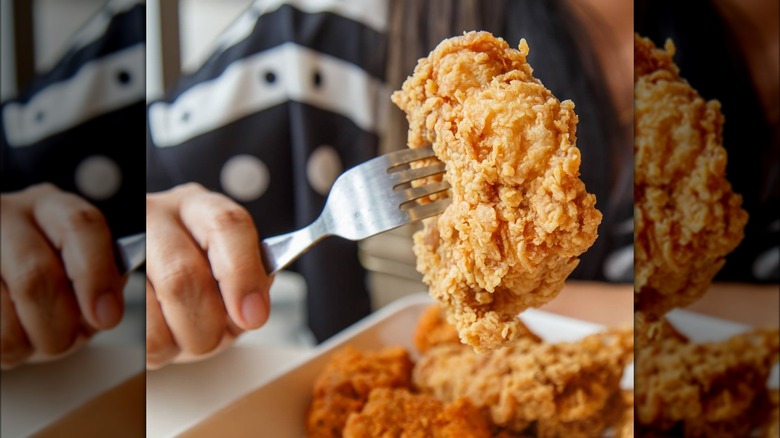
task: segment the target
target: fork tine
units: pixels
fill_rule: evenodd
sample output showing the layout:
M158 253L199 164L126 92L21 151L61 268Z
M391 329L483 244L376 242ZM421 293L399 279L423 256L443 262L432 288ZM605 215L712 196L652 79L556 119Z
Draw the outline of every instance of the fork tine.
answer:
M398 185L410 182L414 180L439 174L445 172L445 167L444 163L438 162L435 164L419 168L400 171L389 174L396 184Z
M421 220L425 218L437 215L443 212L451 203L451 198L445 198L439 199L433 202L408 209L407 212L411 221L413 222Z
M449 184L443 181L429 184L420 187L410 188L399 192L403 197L404 201L402 202L410 201L426 196L444 191L450 188Z
M435 156L431 145L423 148L405 149L389 153L384 156L389 161L388 168L394 167L414 161Z

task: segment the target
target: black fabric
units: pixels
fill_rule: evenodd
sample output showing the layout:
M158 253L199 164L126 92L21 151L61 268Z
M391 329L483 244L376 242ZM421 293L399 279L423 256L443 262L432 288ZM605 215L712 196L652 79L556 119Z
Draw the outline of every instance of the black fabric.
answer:
M22 103L28 102L32 96L54 83L66 80L74 76L83 65L90 62L145 41L145 7L139 4L128 10L112 17L105 32L101 37L81 48L69 50L51 69L37 76L26 89L21 91L15 101ZM98 14L106 14L107 10L101 10Z
M30 145L19 147L9 147L4 117L2 129L2 192L19 190L34 184L49 182L63 190L79 194L101 210L107 219L113 235L119 237L145 231L145 176L143 172L145 157L143 146L145 135L145 104L141 95L138 101L113 111L96 116L85 122L53 134ZM52 86L60 86L75 75L84 65L108 55L145 42L145 10L142 4L127 11L113 16L104 34L86 46L77 50L70 50L48 71L35 78L29 89L20 91L19 97L3 104L0 108L0 114L10 102L26 103L38 93ZM79 191L74 176L77 167L85 158L97 155L108 157L119 165L122 179L118 192L106 200L94 200ZM144 79L118 75L115 80L126 83ZM73 111L73 108L46 108L47 111ZM87 93L96 93L100 90L88 90Z
M358 22L328 12L316 13L305 13L289 5L282 5L279 9L259 17L250 35L239 43L211 55L201 68L190 75L181 78L172 90L161 100L172 102L177 96L198 83L216 78L235 60L257 54L282 44L291 42L356 65L375 78L381 80L385 78L387 36L376 31Z
M754 264L759 256L770 251L780 251L780 215L777 210L780 203L780 144L767 121L738 41L712 2L708 0L694 0L683 2L669 0L639 1L636 11L636 32L650 39L661 48L670 37L676 46L675 61L682 75L705 100L717 99L722 103L721 110L725 118L723 133L723 145L728 154L727 177L735 192L743 196L743 207L750 215L745 231L745 238L735 250L726 257L726 264L714 279L722 281L747 281L776 283L780 278L780 272L776 267L772 275L760 278L755 275ZM695 27L689 26L692 21L700 24Z
M572 274L571 278L595 280L608 280L604 275L604 264L611 251L621 247L619 240L626 240L615 233L615 227L633 216L633 191L629 189L633 181L633 169L629 144L619 136L617 118L593 50L586 41L578 41L576 37L584 37L584 32L568 11L565 2L549 1L507 2L505 29L502 36L515 48L521 38L525 38L530 48L528 62L533 66L534 74L561 101L569 99L574 102L579 121L577 125L577 144L582 154L581 177L589 193L595 194L597 199L596 207L603 213L603 219L599 229L599 237L591 248L580 257L580 264ZM621 156L625 158L616 167L610 164Z
M327 198L314 190L307 179L307 165L313 151L324 145L334 148L345 170L376 156L379 140L376 133L365 131L345 116L301 102L288 100L280 104L254 113L213 130L193 137L176 146L157 147L148 136L147 156L148 190L154 191L164 190L186 182L197 182L214 191L223 192L221 173L226 162L235 156L246 154L258 158L269 170L270 180L267 190L257 199L250 201L236 200L252 214L261 237L268 237L296 230L308 225L319 216ZM219 77L231 63L289 42L351 63L380 80L384 75L386 37L360 23L329 13L307 14L287 5L277 10L259 17L252 33L244 40L227 49L214 53L199 70L181 80L162 101L173 102L196 85ZM328 238L300 258L291 268L301 274L307 282L309 327L317 340L322 341L370 313L370 301L366 286L366 274L357 257L357 243L337 238ZM274 77L257 79L272 81L287 73L282 69L268 73Z
M122 173L122 181L118 192L106 200L87 199L104 213L115 238L144 231L145 227L145 195L143 189L145 184L143 147L145 119L145 103L138 102L130 106L102 115L70 129L44 139L32 145L18 148L7 148L4 140L3 150L9 161L3 169L3 191L19 190L30 185L46 182L54 184L63 190L85 196L76 185L74 174L76 167L87 157L98 155L108 157L120 166Z

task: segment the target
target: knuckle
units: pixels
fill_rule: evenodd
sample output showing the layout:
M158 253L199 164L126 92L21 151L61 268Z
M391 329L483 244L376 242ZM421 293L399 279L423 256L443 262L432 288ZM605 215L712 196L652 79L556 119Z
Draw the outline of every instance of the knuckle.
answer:
M224 329L222 330L214 330L203 332L198 336L197 341L187 346L187 351L196 356L201 356L212 352L219 347L223 337Z
M12 300L19 302L45 306L56 292L54 289L57 282L54 278L61 270L58 262L54 258L45 257L26 264L20 267L8 276L7 282Z
M104 218L101 212L96 207L89 205L83 205L72 209L66 213L63 224L65 229L71 231L79 231L101 225L104 223Z
M58 187L51 183L47 182L37 184L33 185L23 190L22 193L29 194L49 194L58 192L62 191Z
M33 352L32 348L26 340L19 336L15 336L4 332L0 341L0 355L4 367L9 366L9 367L16 366L24 362Z
M203 276L202 271L195 263L184 261L170 263L160 274L160 278L155 284L155 288L161 301L169 301L186 302L191 299L193 289Z
M146 356L147 366L154 367L158 367L166 364L173 360L178 353L178 349L168 336L163 336L147 331L146 340Z
M208 228L212 231L216 232L220 232L234 229L251 227L253 225L253 221L249 213L243 208L237 205L233 205L219 210L211 214L207 219Z
M196 193L205 192L208 190L203 186L196 182L188 182L175 187L173 190L174 192L191 193Z
M69 333L67 331L49 332L47 338L41 342L40 349L44 354L55 356L66 352L72 348L76 342L78 334L76 330L74 330Z

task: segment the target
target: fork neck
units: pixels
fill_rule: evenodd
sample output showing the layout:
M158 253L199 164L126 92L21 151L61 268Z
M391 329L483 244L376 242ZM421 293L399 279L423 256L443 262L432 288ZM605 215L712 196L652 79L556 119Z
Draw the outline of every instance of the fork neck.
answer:
M296 231L273 237L262 240L263 252L263 260L267 273L271 275L288 266L304 253L321 240L328 236L326 223L322 216L321 216L309 225Z

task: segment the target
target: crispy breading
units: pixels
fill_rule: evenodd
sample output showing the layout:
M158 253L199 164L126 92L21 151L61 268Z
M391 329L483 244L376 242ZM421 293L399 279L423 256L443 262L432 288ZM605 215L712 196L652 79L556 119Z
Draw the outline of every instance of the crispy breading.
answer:
M607 428L619 423L625 411L624 401L622 391L614 391L605 405L596 413L580 420L568 421L561 421L556 418L552 418L542 419L538 421L535 428L537 438L591 438L603 436Z
M404 389L379 388L372 391L367 402L361 412L350 414L344 430L344 438L400 437L439 438L491 438L490 429L486 420L477 409L467 401L462 399L446 405L429 395L413 394Z
M673 61L674 45L669 39L664 49L657 49L650 40L635 35L635 171L634 175L635 283L635 308L645 314L644 318L649 322L656 320L673 308L685 306L700 298L708 288L713 277L725 263L724 257L736 247L743 237L748 214L741 208L742 197L734 192L726 178L727 154L722 145L723 118L718 100L705 101L681 76Z
M450 322L456 326L461 340L479 351L491 350L507 344L523 334L518 316L522 310L548 302L558 294L566 278L578 264L578 256L588 249L596 239L601 215L595 207L595 196L587 193L579 175L581 156L576 144L576 126L578 119L572 101L561 102L536 78L526 60L528 45L522 39L517 50L486 32L472 32L443 41L427 58L420 59L413 73L391 99L406 112L410 127L407 144L412 148L432 144L436 157L446 164L445 180L451 185L450 196L452 203L441 215L424 221L424 229L413 236L417 264L431 295L444 304Z
M633 389L621 391L622 406L622 414L619 419L614 425L615 431L614 438L634 438L634 393Z
M620 391L619 384L625 367L633 357L633 330L622 329L589 336L577 342L552 344L535 342L527 338L522 338L506 347L480 354L463 345L445 344L431 348L414 367L413 381L416 388L446 402L466 397L476 406L487 411L494 426L517 432L523 432L536 422L546 422L552 428L555 423L587 422L604 412L614 394Z
M327 437L341 437L343 428L350 413L357 412L362 409L371 391L376 388L409 388L411 384L411 373L413 364L406 350L402 347L387 347L378 351L360 352L349 346L334 353L334 354L314 383L312 402L307 413L306 425L307 436L312 438Z
M761 428L761 438L776 438L780 437L780 392L778 389L770 390L769 397L770 412L767 419Z
M426 309L420 317L414 336L414 344L421 353L424 353L434 346L444 344L460 344L460 342L457 331L454 326L448 323L443 308L438 304L433 304ZM521 322L518 326L522 337L526 337L538 342L542 342L540 338Z
M647 320L648 315L642 312L635 312L635 334L636 348L639 349L643 348L648 344L658 339L666 339L675 338L682 342L688 342L688 338L680 332L664 317L650 321Z
M424 353L434 346L444 344L460 344L457 329L446 321L446 316L440 305L436 304L431 304L420 316L414 335L413 343L420 353Z
M753 429L764 423L767 413L767 379L773 363L778 362L778 331L761 329L735 336L724 341L695 344L675 336L657 339L637 351L635 378L636 412L639 430L643 433L650 431L661 433L681 429L686 436L744 436Z

